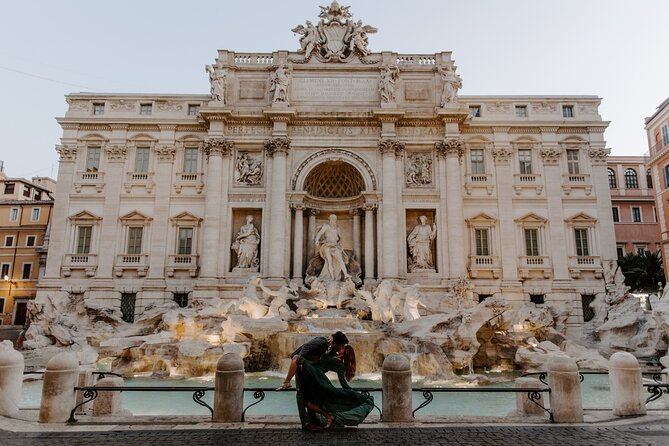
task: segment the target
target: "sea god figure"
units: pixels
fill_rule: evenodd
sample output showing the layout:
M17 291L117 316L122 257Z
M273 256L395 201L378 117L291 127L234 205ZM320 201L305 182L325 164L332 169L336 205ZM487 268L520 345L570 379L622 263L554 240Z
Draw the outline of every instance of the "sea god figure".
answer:
M411 258L409 262L409 271L424 269L434 269L434 264L431 245L436 236L436 224L433 223L431 228L427 223L427 217L423 215L419 217L419 224L412 230L407 239Z
M346 268L348 257L339 243L340 237L337 226L337 216L333 214L329 216L329 221L323 225L317 233L314 240L317 252L324 261L324 266L318 278L323 281L334 281L345 280L350 278Z
M258 256L258 246L260 242L260 237L258 232L253 223L254 218L250 214L246 218L246 224L242 225L231 248L237 253L237 263L236 268L257 268L259 263Z

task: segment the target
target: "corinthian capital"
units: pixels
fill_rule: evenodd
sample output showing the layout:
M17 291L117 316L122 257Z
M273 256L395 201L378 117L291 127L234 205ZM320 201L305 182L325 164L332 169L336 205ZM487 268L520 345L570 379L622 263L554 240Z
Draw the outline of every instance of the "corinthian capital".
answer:
M591 159L592 165L606 165L607 163L608 151L605 149L589 149L588 153Z
M397 140L389 139L379 140L379 149L382 154L393 154L396 156L401 156L405 149L405 145Z
M264 142L264 147L269 157L273 157L275 153L276 154L282 153L285 154L290 150L290 145L291 141L287 138L273 138Z
M562 150L558 148L545 148L540 151L544 164L550 165L554 165L558 164L561 158L562 154Z
M66 162L73 162L76 160L78 149L76 145L57 145L56 150L59 154L61 163Z
M172 162L174 159L176 151L176 147L169 145L159 145L155 147L155 152L158 159L160 161Z
M204 151L209 159L210 156L216 156L216 155L225 157L230 155L234 144L230 141L223 138L210 138L204 141Z
M463 140L454 138L452 139L446 139L442 141L435 143L435 149L439 155L445 158L449 155L457 155L459 159L463 156L465 148L465 144Z
M110 146L106 146L105 150L108 161L113 162L121 162L125 161L127 154L127 149L125 146L115 145Z

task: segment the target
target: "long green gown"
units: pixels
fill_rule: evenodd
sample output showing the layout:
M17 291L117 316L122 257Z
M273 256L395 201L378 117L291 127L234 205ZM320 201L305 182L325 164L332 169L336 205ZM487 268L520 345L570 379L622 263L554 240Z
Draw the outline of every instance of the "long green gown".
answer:
M332 426L355 426L361 423L374 408L374 401L372 396L368 396L354 390L350 387L345 378L345 367L343 362L332 356L326 355L317 361L302 359L298 370L301 389L305 402L312 402L336 417ZM324 372L333 371L337 373L342 388L335 387Z

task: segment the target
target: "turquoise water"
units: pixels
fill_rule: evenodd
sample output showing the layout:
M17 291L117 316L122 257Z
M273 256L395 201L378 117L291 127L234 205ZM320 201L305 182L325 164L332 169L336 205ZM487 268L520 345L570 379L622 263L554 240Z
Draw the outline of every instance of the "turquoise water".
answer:
M417 413L417 417L432 416L506 416L510 411L515 410L516 393L484 393L474 392L440 393L434 392L434 401ZM191 392L123 392L123 407L129 410L135 415L209 415L209 410L198 405L193 401ZM608 375L586 375L581 387L584 409L610 409L611 405ZM294 392L271 392L265 392L265 400L247 410L247 416L270 415L297 415ZM214 386L213 377L181 379L156 379L139 377L125 379L125 386ZM258 387L277 388L284 378L278 375L247 374L245 388ZM24 383L22 407L35 407L39 405L42 381ZM366 379L355 378L351 383L352 387L381 388L380 376L371 376ZM497 379L508 379L508 381L476 386L481 388L514 386L512 375L491 374ZM413 392L413 405L414 409L424 401L422 393ZM245 392L244 401L245 406L255 402L252 392ZM444 382L441 387L473 387L459 383ZM207 393L203 399L213 408L213 390ZM424 384L416 381L413 388L426 387L440 387L436 383ZM382 407L381 392L372 392L377 406ZM665 403L661 399L646 406L649 408L662 408ZM548 396L544 393L544 398L548 406Z

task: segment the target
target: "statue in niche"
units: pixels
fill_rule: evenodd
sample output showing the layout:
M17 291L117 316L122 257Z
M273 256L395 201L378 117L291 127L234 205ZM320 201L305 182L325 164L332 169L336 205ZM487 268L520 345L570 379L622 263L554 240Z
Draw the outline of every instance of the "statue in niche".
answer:
M391 103L395 102L396 96L396 82L399 76L399 69L395 66L388 66L384 67L380 77L379 84L379 91L381 95L381 103Z
M361 267L351 250L344 250L340 243L340 234L336 215L330 215L328 222L319 228L314 238L315 246L315 254L309 260L306 272L305 283L313 291L315 286L322 286L324 292L333 284L351 281L353 286L359 286L363 283L360 278L362 271ZM328 302L335 306L337 296L328 296Z
M253 185L259 185L262 177L262 161L257 158L253 158L249 156L248 152L242 152L237 155L235 166L235 181L240 184Z
M277 102L286 103L288 102L288 89L290 81L288 70L288 68L281 65L277 69L270 79L271 86L269 91L273 93L273 97L272 102L277 103Z
M420 270L434 270L434 264L432 250L432 243L436 236L437 228L434 222L431 228L427 223L427 218L424 214L419 217L419 222L408 236L407 240L411 257L409 261L409 272Z
M246 224L242 225L232 245L232 248L237 255L237 263L236 268L240 268L257 269L259 265L258 252L258 246L260 242L260 237L258 232L253 223L254 218L250 214L246 218Z
M444 84L441 99L441 107L444 107L448 104L457 102L457 91L462 88L462 81L459 75L456 74L455 67L451 61L443 67L439 67L438 71Z
M409 158L407 164L407 169L406 182L410 185L418 185L418 186L430 184L432 183L432 157L429 155L414 155Z
M210 87L211 96L214 101L225 103L226 72L217 70L211 65L206 65L206 71L209 75Z

